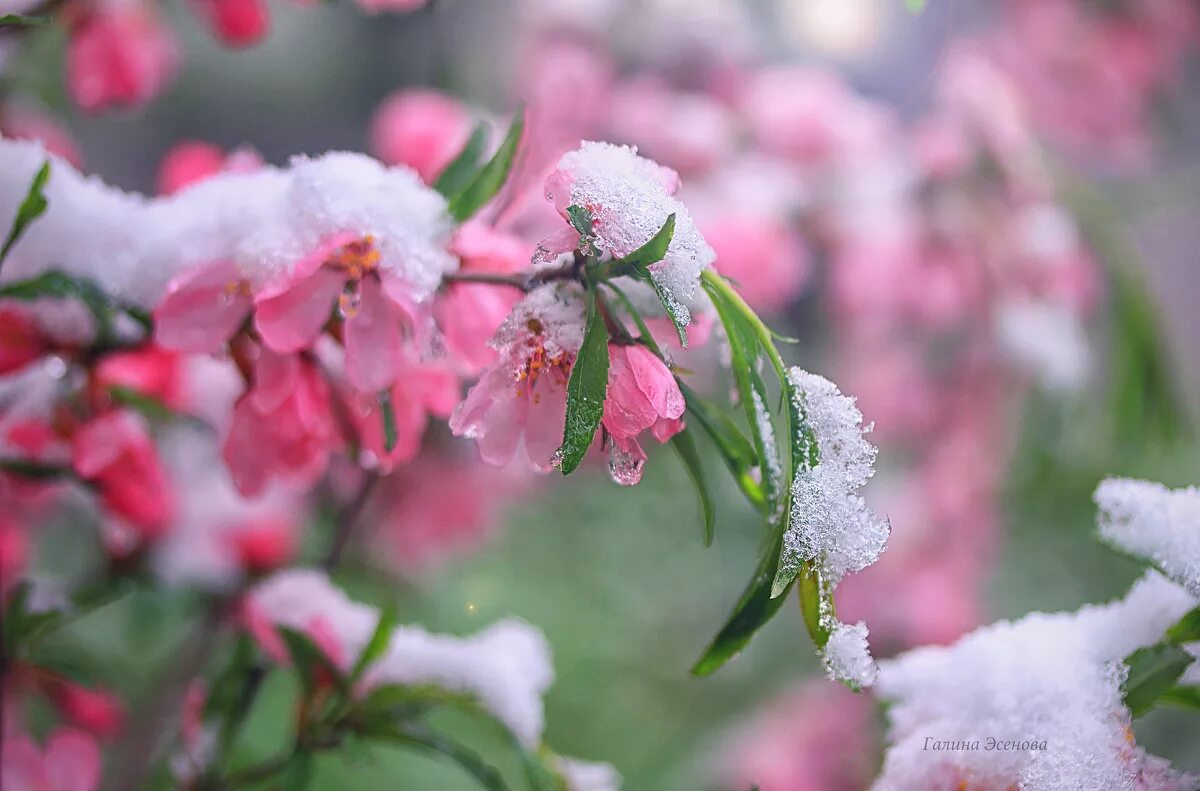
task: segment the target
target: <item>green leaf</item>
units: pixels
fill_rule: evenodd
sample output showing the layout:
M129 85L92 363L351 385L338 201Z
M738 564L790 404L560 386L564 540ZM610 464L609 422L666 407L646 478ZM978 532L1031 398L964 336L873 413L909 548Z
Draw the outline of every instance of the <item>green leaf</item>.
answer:
M583 341L573 366L567 388L566 416L563 443L556 456L562 472L566 476L578 467L591 444L602 417L607 390L609 361L607 328L597 309L595 289L590 287L586 293L587 309L586 326Z
M384 437L384 449L388 454L395 448L398 440L398 431L395 410L389 389L380 392L378 397Z
M506 181L513 166L524 127L524 113L520 110L515 117L504 140L494 155L466 186L448 201L448 213L460 222L467 220L495 197Z
M85 278L75 278L56 270L51 270L29 279L11 282L0 287L0 298L8 298L24 301L30 301L46 297L55 298L77 298L86 306L96 323L97 337L102 344L112 336L111 316L114 306L106 294L93 282Z
M444 168L435 183L434 188L442 195L448 199L463 190L468 184L484 153L487 142L487 125L479 122L474 129L464 146L451 162Z
M357 681L369 665L381 656L387 650L391 636L398 624L398 616L396 606L392 603L382 609L375 629L369 641L358 658L349 676L351 682Z
M637 249L625 256L614 260L605 265L603 270L606 277L615 277L631 275L642 278L650 277L649 266L660 261L665 257L674 234L676 223L676 216L673 212L651 239Z
M1174 686L1179 678L1195 659L1181 647L1171 643L1159 643L1154 645L1141 648L1131 654L1125 661L1129 668L1129 673L1122 688L1126 704L1135 718L1151 710L1159 698Z
M23 459L0 459L0 472L28 478L35 480L50 480L71 478L75 475L70 468L64 466Z
M697 676L708 676L739 654L758 630L776 614L784 601L783 597L771 598L771 586L775 577L779 553L779 542L774 542L763 554L752 578L727 621L690 671Z
M311 693L316 686L321 674L326 674L340 691L347 691L348 684L342 672L324 652L305 633L286 627L276 627L287 646L288 650L306 693Z
M831 627L836 618L831 586L827 584L818 568L806 564L799 575L798 595L802 616L807 630L814 644L819 650L824 648L831 634ZM786 586L781 593L777 594L773 590L771 595L782 598L782 593L786 591Z
M1188 612L1175 624L1166 631L1166 639L1176 643L1186 643L1200 641L1200 607Z
M681 345L686 348L688 342L686 328L690 319L689 313L662 287L649 270L649 266L662 260L667 252L675 231L676 215L672 213L653 237L639 248L626 256L609 262L598 268L597 277L604 280L616 277L631 276L650 284L663 307L676 329Z
M165 420L174 417L176 413L169 407L161 401L129 387L118 385L108 387L108 394L114 403L131 408L149 418L159 420Z
M379 738L393 743L421 748L447 757L478 781L482 787L491 791L509 791L509 787L498 770L485 762L479 754L461 744L421 723L414 722L396 723L389 732L373 734L373 738Z
M714 508L705 479L703 466L694 440L687 428L671 437L671 442L696 489L702 514L704 530L704 543L706 547L711 546L715 532L715 517Z
M1200 710L1200 685L1180 685L1171 688L1160 696L1160 702L1183 708Z
M913 14L921 14L925 9L927 4L927 0L906 0L906 7L909 12Z
M315 766L315 759L311 752L297 751L289 760L285 766L281 775L279 787L285 791L305 791L310 785L313 778Z
M576 205L567 206L566 211L570 224L580 235L578 248L585 256L596 257L600 256L602 251L597 247L593 229L594 221L589 209Z
M36 27L48 25L52 20L48 17L29 16L17 14L7 14L0 17L0 27Z
M716 405L697 393L680 380L679 385L685 397L689 413L711 438L717 446L729 470L736 477L746 475L758 465L757 458L752 444L732 420ZM757 494L761 502L761 488Z
M814 430L808 422L803 393L797 390L789 377L781 380L790 431L789 444L790 467L793 477L801 470L811 470L819 464L820 450ZM776 579L772 587L772 597L781 596L803 567L799 562L789 562L782 553L786 551L786 543L781 545L781 556ZM785 534L793 527L792 523L796 515L793 511L793 503L789 489L784 508L782 529ZM800 588L803 609L809 589L803 583ZM808 564L803 565L804 572L814 576L818 573ZM810 631L816 641L816 634Z
M606 281L602 284L611 291L618 299L623 309L638 328L640 336L637 340L648 348L661 358L665 359L663 352L655 340L644 319L623 290L611 281Z
M13 246L24 232L27 226L46 211L48 204L43 191L50 175L50 162L46 161L36 174L28 189L26 196L20 206L3 246L0 250L0 263L1 265Z

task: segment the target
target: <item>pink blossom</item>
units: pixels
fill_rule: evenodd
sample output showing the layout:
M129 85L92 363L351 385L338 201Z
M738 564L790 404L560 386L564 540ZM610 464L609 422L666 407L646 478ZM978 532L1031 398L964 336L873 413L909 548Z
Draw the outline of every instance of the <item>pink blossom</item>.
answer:
M519 291L487 284L467 283L452 283L439 295L434 304L434 316L444 337L448 351L458 366L467 373L474 373L496 360L496 352L487 343L519 300ZM451 251L461 259L460 271L508 274L519 272L529 267L532 254L531 246L518 237L476 222L469 222L460 227L451 243Z
M802 68L782 67L760 71L747 86L741 105L742 114L760 145L770 152L791 157L806 165L813 166L827 162L840 150L846 130L845 122L854 105L855 98L840 79L832 73Z
M561 443L565 423L566 385L582 338L583 312L577 293L559 293L557 285L546 285L527 295L504 323L493 342L500 353L500 359L484 372L452 414L449 425L454 434L476 439L482 459L491 464L502 465L510 462L523 440L526 455L535 469L545 471L551 469L553 455Z
M161 194L171 195L191 185L223 172L250 172L262 167L261 157L252 150L243 148L228 153L216 145L202 141L184 141L174 146L161 162L157 176L158 189Z
M7 374L17 370L40 358L48 349L47 339L43 337L35 318L27 308L10 305L0 305L0 374Z
M172 509L173 497L156 450L144 421L135 413L125 410L112 410L89 420L75 434L72 441L72 464L77 475L97 486L103 506L144 538L154 538L167 528Z
M649 430L659 442L665 442L683 429L684 399L670 368L653 352L640 344L625 345L611 342L608 346L608 395L605 401L602 423L617 448L625 455L641 461L646 460L646 454L636 439L641 432Z
M611 130L617 139L637 146L643 155L686 173L702 172L715 166L733 152L735 140L734 120L730 109L705 94L673 91L666 85L653 79L636 79L624 83L614 90L609 118Z
M0 767L0 784L9 791L93 791L99 786L101 775L101 754L95 742L88 734L69 728L60 728L49 736L44 748L40 748L27 734L17 734L5 740L2 748L3 760Z
M250 286L232 262L222 261L189 270L173 280L168 286L166 295L154 311L156 342L165 348L194 353L214 353L238 330L249 315L253 305Z
M232 475L235 486L244 496L252 497L261 493L272 478L278 477L309 482L324 471L330 451L338 442L329 386L314 364L296 355L277 354L264 346L255 365L252 387L236 402L230 427L222 448L222 455Z
M808 251L800 238L786 223L769 216L729 213L702 225L703 236L716 251L717 257L714 266L737 284L739 292L755 310L767 313L778 312L795 300L808 280L811 268Z
M67 77L71 94L77 104L85 110L95 112L114 106L134 107L145 103L159 93L174 75L177 58L175 43L170 31L162 22L153 5L139 0L104 0L87 5L84 17L72 29L67 51Z
M810 682L769 704L736 732L722 750L721 772L725 788L737 791L757 786L762 791L858 791L867 787L873 771L874 751L872 732L873 704L868 697L851 692L843 687L822 680Z
M41 142L48 152L68 162L76 168L82 170L83 166L83 159L78 143L67 128L56 119L42 112L5 103L0 109L0 134L7 138L22 140L35 140Z
M333 315L335 304L344 321L345 373L348 382L361 392L376 393L394 382L402 364L402 322L411 323L415 313L405 285L391 270L379 270L380 255L372 237L343 232L327 240L298 264L287 280L264 289L255 298L255 326L267 346L279 353L293 353L311 346Z
M0 598L6 594L9 587L17 582L26 567L29 551L29 543L25 527L16 519L8 514L0 515Z
M430 414L444 419L449 417L459 400L460 390L457 376L445 366L437 363L407 363L389 392L397 433L395 445L388 451L377 395L361 395L355 415L363 448L372 455L373 461L384 472L390 471L395 465L412 460L419 452L423 436Z
M291 522L277 518L265 517L248 521L235 527L227 534L236 554L241 567L254 574L264 573L284 565L295 556L297 548L296 531Z
M117 387L124 388L154 399L171 408L179 409L185 406L187 396L184 391L182 360L178 353L151 345L140 349L107 355L94 367L92 385L102 391Z
M73 725L87 731L100 739L108 739L117 735L123 726L125 719L125 710L120 700L112 693L88 688L66 680L58 680L49 688L49 694L62 716Z
M461 103L436 91L417 89L407 89L393 94L381 105L372 122L370 134L370 150L388 165L404 164L413 168L426 183L432 184L441 172L465 145L472 131L472 116Z
M191 5L194 11L222 43L231 47L244 47L254 44L267 35L270 25L270 17L269 8L265 0L191 0Z

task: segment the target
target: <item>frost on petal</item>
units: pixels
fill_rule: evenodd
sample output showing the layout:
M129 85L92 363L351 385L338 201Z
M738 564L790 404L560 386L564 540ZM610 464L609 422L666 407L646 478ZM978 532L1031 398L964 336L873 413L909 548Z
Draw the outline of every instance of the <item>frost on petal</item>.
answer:
M1194 487L1172 490L1156 482L1116 478L1103 481L1095 493L1095 500L1099 508L1099 531L1105 540L1129 552L1150 559L1161 570L1195 596L1200 597L1200 488Z
M918 648L881 663L875 693L889 703L889 746L876 791L943 787L1020 788L1026 791L1062 791L1066 789L1100 789L1134 791L1151 772L1163 781L1153 788L1194 789L1196 780L1177 775L1132 743L1129 711L1123 706L1121 685L1127 671L1121 661L1135 649L1159 641L1164 630L1197 604L1193 596L1155 572L1149 572L1123 600L1064 613L1034 613L1016 621L1002 621L980 629L951 646ZM989 738L1017 744L985 750Z
M859 571L876 561L884 549L889 532L888 522L874 513L858 493L873 474L876 450L863 436L870 427L862 427L862 416L853 398L842 394L834 384L817 375L793 367L788 375L800 401L799 409L816 442L819 459L814 467L797 469L792 484L792 510L789 529L785 535L781 566L796 569L804 562L818 562L830 584L836 584L846 573Z
M222 172L177 194L155 198L124 192L79 173L67 162L50 157L39 143L0 139L0 216L13 217L36 171L49 157L53 162L46 193L50 208L25 233L5 262L3 282L32 277L52 268L94 279L106 293L147 308L155 307L173 278L212 261L229 261L254 290L290 277L300 263L327 240L343 234L371 238L380 255L379 269L409 286L413 300L427 299L457 260L445 249L453 229L443 198L406 167L387 168L367 156L342 152L292 160L286 168L263 167L251 172Z
M686 207L671 194L678 185L678 177L674 172L638 155L635 148L595 142L584 142L580 148L565 155L558 164L558 171L548 181L549 196L561 210L570 205L582 206L592 214L597 246L617 258L640 248L658 232L671 214L676 214L675 232L664 259L650 267L652 275L685 320L689 314L687 306L696 290L701 273L715 260L715 252L704 240Z
M822 654L827 674L831 679L859 688L869 687L875 682L878 672L875 662L870 653L867 640L868 630L865 623L860 622L853 625L838 623L833 627Z

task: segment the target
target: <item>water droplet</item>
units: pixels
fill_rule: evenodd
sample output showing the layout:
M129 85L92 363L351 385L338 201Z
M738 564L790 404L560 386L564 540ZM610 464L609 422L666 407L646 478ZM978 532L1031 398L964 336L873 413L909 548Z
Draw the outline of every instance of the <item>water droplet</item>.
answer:
M58 356L51 356L46 359L45 366L46 373L53 379L62 379L66 374L68 369L66 361L62 358Z
M645 459L627 452L621 448L614 441L609 448L609 470L610 478L616 483L623 486L634 486L640 481L644 467Z
M357 315L361 305L361 294L358 281L350 281L339 296L338 305L338 314L343 319L350 319Z

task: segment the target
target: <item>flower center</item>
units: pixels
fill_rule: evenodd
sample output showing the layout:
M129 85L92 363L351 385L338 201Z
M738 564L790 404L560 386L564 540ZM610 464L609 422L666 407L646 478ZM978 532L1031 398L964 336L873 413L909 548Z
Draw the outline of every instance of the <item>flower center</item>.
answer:
M380 251L376 248L374 237L370 235L366 235L359 239L345 244L333 251L326 264L343 270L350 279L356 280L373 271L377 268L380 260Z

